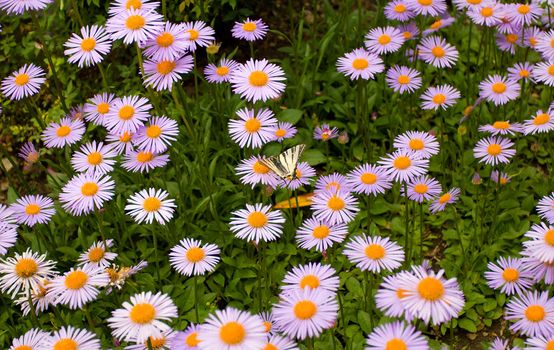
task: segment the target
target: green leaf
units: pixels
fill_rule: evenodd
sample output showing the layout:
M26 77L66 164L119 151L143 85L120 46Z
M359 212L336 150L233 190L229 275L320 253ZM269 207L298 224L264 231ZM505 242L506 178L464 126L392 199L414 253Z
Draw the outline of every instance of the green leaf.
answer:
M279 113L277 117L280 121L287 122L292 124L296 124L301 118L303 114L303 110L293 109L285 109Z
M364 332L369 334L370 333L372 328L371 325L371 319L368 313L362 310L358 310L358 322L361 328Z
M466 318L460 319L458 323L461 328L466 330L469 332L473 333L477 332L477 329L475 324L474 321L471 320Z
M324 154L320 151L316 149L312 149L305 151L302 157L300 158L305 161L312 166L319 165L317 164L325 163L327 159L326 158Z

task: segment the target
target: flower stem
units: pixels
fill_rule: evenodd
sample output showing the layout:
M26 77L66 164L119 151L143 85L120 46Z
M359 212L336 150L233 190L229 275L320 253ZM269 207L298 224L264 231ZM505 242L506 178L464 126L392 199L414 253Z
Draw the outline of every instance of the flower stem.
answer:
M193 279L194 279L194 290L193 288L194 294L195 314L195 320L198 325L200 323L199 314L198 295L198 276L195 275Z

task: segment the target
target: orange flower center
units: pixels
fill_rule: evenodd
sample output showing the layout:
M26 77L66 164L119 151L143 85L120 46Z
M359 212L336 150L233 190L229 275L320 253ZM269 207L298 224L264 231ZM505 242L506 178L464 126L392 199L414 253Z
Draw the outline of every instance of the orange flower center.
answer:
M25 73L19 73L15 78L15 84L19 86L22 86L28 83L30 79L29 75Z
M148 138L158 138L161 134L161 128L157 125L152 125L148 127L147 127L145 132Z
M554 340L550 340L546 345L546 349L544 350L554 350Z
M16 275L23 278L27 278L33 276L38 270L38 265L36 261L34 259L30 258L22 258L17 261L17 262L15 266L15 271Z
M251 32L255 31L257 27L255 22L245 22L242 27L244 31Z
M547 241L545 242L551 246L554 246L554 229L551 229L547 231L544 236L544 240Z
M431 29L435 29L435 30L440 28L442 26L443 22L442 20L438 20L434 22L430 27Z
M105 102L102 102L97 105L97 112L100 114L105 114L109 112L109 108L110 106L109 104Z
M418 0L418 3L423 6L430 6L432 4L432 0Z
M419 282L417 289L421 297L427 300L431 301L435 301L439 299L443 296L445 291L444 288L443 283L439 280L433 277L426 277Z
M508 42L512 44L516 43L518 39L519 38L517 34L507 34L505 37L507 41Z
M263 323L265 330L266 333L270 332L272 328L272 326L271 322L267 321L264 321Z
M81 49L84 51L88 52L92 51L95 47L96 45L96 41L94 38L90 37L82 40L81 45Z
M402 170L404 170L411 166L411 161L408 157L404 156L400 156L394 160L393 165L396 168Z
M424 143L421 139L413 138L415 139L411 139L409 143L409 147L413 150L422 150L424 147Z
M385 251L384 247L378 244L369 244L365 249L365 254L369 259L376 260L382 259L385 255Z
M540 305L530 305L525 311L525 315L527 319L528 320L532 322L538 322L542 321L545 317L546 314L544 308Z
M126 23L125 24L128 29L133 30L138 30L142 28L145 24L145 19L143 16L139 15L131 15L126 19Z
M129 105L124 105L126 106L121 107L118 113L119 118L123 120L127 120L131 119L134 115L135 111L134 107L133 107Z
M32 203L30 204L28 204L25 208L25 213L28 215L35 215L39 213L40 213L41 209L39 205Z
M440 197L438 201L440 204L444 204L448 202L451 198L452 197L450 193L446 193Z
M329 236L330 232L330 230L328 226L325 225L321 225L314 228L312 234L313 237L319 239L323 239Z
M258 174L265 174L269 172L270 170L269 168L258 161L256 161L253 166L253 171Z
M493 9L490 7L485 7L481 9L481 15L484 17L489 17L493 15Z
M507 88L505 84L502 82L497 82L493 84L492 85L492 91L495 93L500 94L505 92Z
M522 4L518 6L517 10L520 14L524 15L530 12L530 6L529 6L525 4Z
M71 132L71 128L69 126L63 125L57 129L56 133L58 137L63 137L67 136Z
M491 126L496 129L506 130L510 128L510 123L505 121L497 121Z
M352 63L352 67L357 70L361 70L366 69L369 65L369 63L367 59L363 58L355 58Z
M63 338L54 343L53 350L77 350L78 348L78 343L72 339L70 338Z
M264 226L265 226L268 221L268 219L265 213L258 211L254 211L248 215L247 220L248 224L253 227L256 228L260 228Z
M130 141L131 139L131 134L128 132L124 132L119 138L120 142L126 143Z
M80 289L85 285L88 280L88 276L85 272L78 270L70 272L65 278L65 282L64 283L67 288L72 290L76 290Z
M518 270L513 268L507 268L503 271L502 275L503 279L507 282L514 282L518 280L519 274Z
M105 254L105 251L103 247L95 247L91 249L88 254L88 257L90 261L96 263L100 261L101 261Z
M249 83L253 86L258 87L266 86L269 80L269 77L265 72L261 71L257 70L259 71L254 71L250 73L249 79Z
M544 113L537 115L533 120L533 124L536 125L542 125L547 123L550 119L550 115L546 113Z
M190 40L194 41L194 40L198 39L199 36L199 32L197 30L193 29L190 29L186 31L188 32L190 36Z
M382 34L378 39L379 44L384 45L385 45L391 42L391 37L389 35L385 34Z
M285 136L286 134L286 130L284 129L277 129L275 132L275 136L279 137L280 138Z
M371 185L377 182L377 177L375 174L371 173L364 173L360 176L360 180L365 184Z
M495 156L499 155L501 153L502 149L500 145L496 144L492 144L488 146L487 151L490 155Z
M204 250L202 248L198 247L192 247L187 250L186 255L187 260L188 260L193 263L196 263L200 261L204 258L205 254Z
M246 131L250 133L254 133L258 131L261 127L261 123L258 119L254 117L247 120L244 125Z
M399 288L396 290L396 294L399 299L401 299L407 296L408 294L406 290Z
M445 55L445 51L442 47L438 46L436 46L432 48L431 53L436 57L441 58Z
M162 203L161 203L160 199L159 199L155 197L149 197L145 199L143 203L143 209L148 212L154 212L159 210L161 206Z
M32 350L34 349L30 346L26 345L21 345L16 347L15 346L14 350Z
M198 346L198 345L200 342L197 337L197 332L194 332L187 336L186 340L185 338L186 345L193 347Z
M279 350L276 346L270 343L269 343L267 344L266 344L264 348L261 350Z
M296 317L302 320L306 320L309 319L315 315L317 311L317 305L313 302L309 300L304 300L296 303L293 310Z
M398 13L404 13L406 10L406 6L403 4L398 4L394 7L394 11Z
M406 344L402 339L398 338L393 338L387 342L384 350L407 350L408 348Z
M220 76L226 76L229 72L229 68L226 66L221 66L216 68L216 74Z
M173 44L174 40L174 36L171 33L167 32L163 32L163 33L159 35L156 39L157 45L164 48L168 47Z
M129 316L132 322L139 324L146 324L151 322L155 318L156 314L156 310L151 304L147 303L139 303L134 305L130 312Z
M444 103L446 101L446 97L445 95L441 93L437 93L433 98L432 101L436 104L440 105Z
M81 188L81 193L85 196L93 196L98 192L99 188L97 184L93 182L87 182L83 184Z
M166 340L164 337L158 338L154 338L151 336L148 338L150 339L150 343L153 349L158 350L164 349L164 345L166 344ZM145 345L148 346L147 344L149 343L145 342Z
M405 85L406 84L410 83L410 79L409 76L405 75L400 75L397 80L399 84Z
M530 73L529 71L525 69L521 69L519 72L519 76L523 78L525 78L529 77Z
M242 325L237 322L232 321L225 324L220 328L220 339L226 344L230 345L234 345L238 344L242 342L246 335L246 330Z
M309 287L313 289L314 289L320 286L320 281L318 277L314 275L307 275L303 277L300 282L300 287L302 288Z
M157 69L158 73L163 74L161 75L166 75L172 72L176 66L176 63L172 61L166 60L168 61L161 61L158 63L157 64Z
M328 200L327 205L329 209L336 211L342 210L345 206L345 204L344 200L339 197L335 195L334 195Z
M142 7L142 1L140 0L128 0L126 4L126 8L127 10L131 9L131 7L138 10L139 9Z
M139 152L136 157L137 161L141 163L145 163L150 161L154 158L153 153L149 152Z
M98 165L102 162L103 158L100 152L92 152L87 156L87 160L89 164L94 165Z

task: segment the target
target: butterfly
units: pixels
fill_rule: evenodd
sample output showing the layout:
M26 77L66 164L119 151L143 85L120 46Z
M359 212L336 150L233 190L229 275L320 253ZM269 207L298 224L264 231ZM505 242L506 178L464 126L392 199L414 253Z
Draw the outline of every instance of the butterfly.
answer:
M298 161L306 146L307 145L301 144L288 149L282 153L276 156L270 157L266 159L259 159L260 163L266 166L277 175L281 178L285 180L290 180L296 178L296 170Z

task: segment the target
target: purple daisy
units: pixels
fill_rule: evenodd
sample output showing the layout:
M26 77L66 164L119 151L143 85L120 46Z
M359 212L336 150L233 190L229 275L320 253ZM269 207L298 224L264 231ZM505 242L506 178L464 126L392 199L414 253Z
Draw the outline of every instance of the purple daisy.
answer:
M92 141L81 146L80 150L73 155L71 162L73 169L77 172L84 172L93 175L95 174L102 175L106 174L112 171L116 161L115 160L117 153L112 150L112 146L101 142Z
M129 171L134 172L148 172L155 168L164 167L169 161L169 154L160 154L144 151L137 151L131 150L125 154L124 159L122 163L122 167Z
M248 159L244 160L237 166L235 170L238 176L240 176L240 181L244 184L251 185L253 189L257 184L266 185L275 188L281 179L266 166L260 162L260 159L267 159L263 156L253 156Z
M549 132L554 129L554 110L550 109L546 112L541 111L543 110L538 110L536 114L529 119L524 121L523 130L524 134L527 135L538 133L544 133Z
M327 141L331 139L335 138L339 136L339 131L336 127L332 127L327 124L321 124L321 125L314 128L314 131L313 135L314 139L318 140Z
M388 86L396 92L402 94L406 92L411 93L420 88L422 84L422 80L419 71L405 66L399 66L395 65L388 70L386 74L386 79Z
M108 19L106 26L108 31L111 35L112 40L122 39L125 44L137 43L142 45L146 40L154 36L164 24L162 16L154 10L138 9L132 7L125 10Z
M53 215L55 214L54 203L51 198L39 195L28 195L18 199L15 203L10 206L10 208L13 212L14 218L18 224L25 224L31 227L38 223L44 224L48 223Z
M73 120L70 118L66 117L61 119L58 123L54 122L50 123L48 127L42 132L42 138L47 148L61 148L67 145L71 145L79 141L85 132L85 124L80 120Z
M68 60L69 63L77 63L79 67L95 65L103 60L105 55L110 52L112 42L104 27L93 25L91 26L86 26L81 28L81 35L74 33L72 35L64 45L67 49L63 52L66 56L70 56Z
M548 292L529 291L524 294L517 296L508 303L506 307L506 315L504 319L516 321L510 328L513 332L519 331L524 335L531 337L538 336L542 336L546 337L554 334L554 299L548 297Z
M407 183L407 195L404 191L404 188L402 188L401 192L403 196L407 196L409 199L414 201L418 203L423 203L423 202L434 198L441 193L441 185L437 180L426 175L415 178Z
M149 112L152 108L152 106L146 98L141 97L134 95L136 96L126 96L113 100L113 105L107 113L105 119L105 126L113 133L122 133L127 131L133 133L140 127L142 126L149 116Z
M410 181L416 177L427 173L429 165L429 160L425 159L419 159L411 152L398 150L379 159L378 164L384 169L391 180L402 182Z
M1 85L1 90L3 94L11 100L19 100L25 97L31 96L39 92L41 86L45 81L45 73L43 69L32 64L26 64L18 70L14 72L9 76L3 79Z
M204 70L204 74L207 81L213 83L220 83L229 82L232 74L239 65L236 61L224 58L219 61L218 66L212 63L208 64Z
M354 264L363 271L369 271L373 273L379 273L384 270L391 271L401 266L405 256L403 249L396 242L392 241L387 237L369 236L363 234L355 237L344 246L343 254L348 257L349 261Z
M310 181L316 174L315 169L310 166L307 162L298 162L296 169L296 173L294 178L280 179L278 186L292 190L295 190L304 185L309 185Z
M419 350L428 350L429 346L427 340L423 334L413 326L400 321L395 321L393 322L384 324L377 327L368 335L367 342L368 346L364 350L402 349Z
M115 95L110 93L102 93L94 96L84 105L84 117L87 122L90 122L96 125L103 126L105 125L105 119L107 114L110 110L113 102L115 98Z
M496 121L492 124L487 124L479 127L479 131L483 132L487 132L493 135L509 135L511 136L523 132L523 126L519 123L510 123L510 121Z
M267 33L269 28L261 19L252 20L249 18L242 22L235 22L235 23L231 31L231 33L234 38L243 39L251 42L263 39Z
M432 109L436 111L440 108L445 110L455 104L456 104L456 100L460 98L461 96L460 92L455 88L446 84L433 87L429 87L423 94L420 98L423 100L422 105L422 109L428 110Z
M187 36L182 25L167 22L162 26L158 27L155 33L144 42L144 50L143 52L145 56L155 62L166 61L175 61L182 57L186 53L188 46L187 41Z
M444 210L448 204L455 203L459 197L461 190L458 188L454 187L447 192L438 197L429 205L429 209L432 214L435 214L439 212Z
M455 47L447 43L445 39L437 36L429 36L431 37L424 38L417 47L420 58L427 63L439 68L450 68L454 66L458 58L458 52Z
M317 182L316 180L314 192L323 191L338 191L340 190L346 192L351 192L350 184L348 184L344 175L338 173L334 173L318 177Z
M162 61L146 60L144 63L144 84L153 88L157 91L161 91L166 90L171 91L174 83L182 79L181 75L191 72L194 66L192 56L188 55L186 55L174 60L160 60Z
M337 70L347 76L352 80L356 80L360 78L366 80L373 79L376 73L384 71L384 65L382 59L374 53L371 53L363 48L358 48L346 54L338 59L337 64Z
M139 150L156 153L162 153L166 151L172 142L176 140L179 133L178 125L176 121L165 116L157 117L159 116L154 116L149 119L148 124L139 128L132 138L132 142Z
M389 20L397 20L403 22L407 21L416 16L408 7L407 0L394 0L389 2L388 2L384 9L385 17Z
M489 76L479 84L480 96L489 102L493 102L495 106L502 105L518 98L520 93L520 85L518 82L499 75Z
M554 224L554 192L553 192L549 195L545 196L540 199L537 205L536 209L540 217L545 220L549 222L550 224Z
M278 122L276 125L271 128L271 133L272 131L273 135L272 141L282 142L283 140L294 137L295 134L296 136L297 131L296 127L294 127L291 123L285 122Z
M234 93L239 94L245 99L250 102L255 102L260 100L264 101L279 97L284 90L286 86L283 82L285 79L284 72L281 67L269 62L267 59L258 60L250 59L244 64L239 64L232 74L230 80L232 87Z
M275 240L281 236L283 232L283 226L285 219L280 211L272 211L270 205L265 205L258 203L253 205L246 204L246 209L242 209L232 212L232 216L229 224L231 230L237 238L258 243L261 241L271 241Z
M353 220L356 214L359 210L358 205L358 201L350 193L341 191L322 191L315 194L312 198L312 203L311 207L314 212L314 216L319 219L328 221L332 225L343 223L347 223Z
M271 129L277 124L277 120L271 110L266 108L262 108L257 112L253 109L244 108L237 111L237 115L240 119L231 119L228 123L229 133L232 140L242 148L246 147L251 148L258 148L271 141L273 136Z
M428 132L410 131L406 131L406 132L396 137L393 144L393 147L399 150L410 152L419 159L428 159L439 153L439 144L437 141L436 137Z
M403 44L405 40L404 36L400 30L396 28L391 26L385 27L378 27L370 30L368 34L366 34L364 43L369 52L381 55L382 54L392 53L398 51Z
M62 207L71 214L78 216L92 212L95 208L98 209L102 208L104 202L112 199L114 195L115 183L108 175L102 176L97 174L93 175L84 173L73 176L62 189L59 198L62 203Z
M347 224L341 224L331 225L326 221L314 217L306 219L296 233L296 239L300 248L307 249L315 248L318 252L323 252L334 244L343 242L348 232Z
M360 194L373 195L384 194L386 190L392 188L392 183L385 169L381 167L366 163L358 166L347 175L347 182L351 188L352 192Z
M479 159L479 161L493 166L502 163L509 163L510 159L516 154L516 150L511 148L514 144L513 142L507 139L496 136L480 139L474 148L474 157Z
M490 262L487 265L487 270L484 275L490 288L496 289L500 289L501 292L510 295L515 294L520 295L532 287L534 283L532 274L528 269L527 271L521 259L508 257L509 258L500 257L496 263Z

